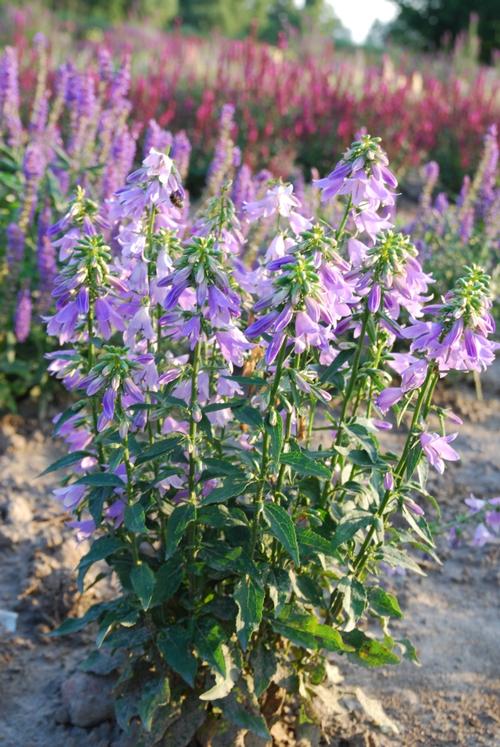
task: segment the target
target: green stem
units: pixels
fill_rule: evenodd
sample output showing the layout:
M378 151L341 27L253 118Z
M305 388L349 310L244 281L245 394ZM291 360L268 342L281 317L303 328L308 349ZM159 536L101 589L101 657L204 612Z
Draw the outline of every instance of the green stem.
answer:
M428 413L433 394L439 375L434 369L430 368L420 391L415 407L409 431L402 454L394 471L395 487L398 488L401 484L406 467L409 454L413 445L421 415L425 418ZM376 525L372 524L362 544L358 554L353 564L354 572L354 577L359 577L368 560L370 547L376 530ZM386 490L374 517L381 519L384 515L385 510L395 490ZM331 599L331 617L335 618L339 613L342 605L342 594L335 590Z
M198 405L198 381L200 362L200 342L198 341L194 347L191 375L191 390L190 405L189 428L189 455L188 484L189 502L196 508L197 504L196 485L196 474L197 452L196 440L197 438L197 422L195 418L195 410ZM190 525L188 529L188 544L191 550L192 556L190 575L190 584L193 595L196 591L196 584L194 574L194 563L197 553L198 539L198 528L195 515L195 519Z
M336 232L336 236L335 237L338 243L342 237L348 218L352 205L352 198L353 197L349 196L344 212L343 216Z
M93 342L94 334L94 304L95 300L91 290L89 293L89 309L87 315L87 326L88 342L87 357L88 373L93 368L95 361L95 347ZM99 436L98 426L97 399L93 395L90 399L93 433L95 439ZM101 469L105 463L105 456L102 443L98 441L97 446L98 459Z
M356 384L362 350L367 327L369 318L369 312L367 306L363 314L361 330L352 365L352 370L347 390L344 396L341 412L337 425L337 431L334 443L334 447L340 445L344 423L351 398ZM325 505L330 491L330 483L325 481L322 498L323 505ZM332 476L338 461L339 455L336 453L332 458L331 466Z
M192 366L191 379L190 413L189 424L189 474L188 478L189 500L196 506L196 484L195 480L196 462L196 449L197 423L194 413L198 403L198 380L200 360L200 343L197 342L194 349Z
M260 484L255 506L255 511L252 528L251 547L251 555L253 559L255 553L257 542L259 522L263 507L267 472L269 460L269 435L268 431L265 427L263 432L261 465L259 479ZM277 357L276 368L269 398L269 406L274 408L274 403L278 391L283 368L284 361L286 356L287 338L285 337L283 341Z

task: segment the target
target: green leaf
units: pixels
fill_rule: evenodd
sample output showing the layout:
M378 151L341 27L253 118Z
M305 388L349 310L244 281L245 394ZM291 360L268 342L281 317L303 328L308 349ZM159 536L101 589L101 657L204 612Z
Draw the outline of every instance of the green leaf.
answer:
M169 437L157 442L150 446L140 451L135 462L137 466L142 465L150 461L161 457L174 451L182 442L182 437Z
M93 456L91 452L82 450L78 450L80 451L75 451L55 461L42 472L40 473L39 477L43 476L52 472L68 467L77 462L81 461L84 457L89 456Z
M287 512L281 506L271 503L265 503L263 511L264 517L269 525L271 534L281 543L296 565L300 565L300 558L296 532L291 518Z
M406 552L390 545L385 545L377 551L376 556L379 559L393 567L401 567L406 568L422 576L426 575L415 560Z
M265 596L264 591L257 586L249 577L244 577L237 585L234 592L234 598L238 607L238 613L236 621L236 630L238 638L245 652L252 634L258 627L262 619L264 600Z
M375 518L373 514L363 513L356 516L349 514L340 521L335 530L332 544L335 549L339 547L346 542L352 539L359 530L367 527L373 523Z
M151 603L151 607L161 604L171 598L179 588L184 575L184 569L178 557L174 556L160 567L156 574L156 582Z
M258 698L267 690L277 670L277 660L273 648L267 646L260 640L252 650L250 656L250 664L252 668L255 695Z
M145 513L141 503L135 503L137 504L126 506L124 514L124 523L126 528L130 531L136 534L139 534L147 532L147 528L145 524Z
M87 495L88 505L89 511L97 526L101 522L104 504L110 493L110 488L106 487L94 488L89 491Z
M292 451L281 455L280 460L281 463L292 467L297 473L307 477L317 477L321 479L331 479L331 472L329 468L324 465L317 462L302 452L298 451Z
M203 618L196 626L194 644L199 656L224 677L226 676L226 659L221 646L226 642L226 636L220 624L212 618Z
M248 527L248 521L246 515L243 510L236 507L229 508L224 505L218 504L202 507L198 512L198 516L200 524L219 529L226 529L230 527L238 526Z
M352 348L347 350L343 350L337 355L335 359L322 373L319 380L321 383L332 380L333 375L353 356L354 352L354 348Z
M214 489L202 499L202 504L207 505L219 503L222 503L234 497L244 493L250 483L247 481L241 481L233 479L224 481L223 485Z
M68 618L56 629L48 634L50 637L54 637L76 633L85 628L88 624L97 620L106 610L106 603L98 603L89 608L83 616L76 618Z
M175 552L183 536L186 529L196 518L196 507L191 503L187 503L176 507L168 519L166 531L165 552L165 560L168 560Z
M350 463L360 467L374 468L375 464L370 454L366 450L362 449L356 449L350 451L347 457Z
M278 620L272 621L272 628L296 645L313 650L323 648L329 651L350 650L350 647L345 645L341 635L337 630L319 622L314 615L300 613L295 611L292 607L288 606L281 613Z
M123 488L125 484L121 478L112 473L100 472L96 472L84 476L77 480L76 484L88 485L94 487L119 487Z
M263 387L266 383L265 379L256 377L248 376L231 375L223 377L226 378L242 385L252 387Z
M141 719L142 725L146 732L150 732L153 724L153 720L158 709L162 706L167 705L170 699L170 688L168 678L162 678L159 680L142 685L142 695L139 702L138 709L138 713Z
M378 614L385 617L402 618L403 614L400 608L397 598L380 587L373 587L369 593L369 600L371 608Z
M389 648L377 640L369 637L361 631L357 629L343 634L345 641L355 649L355 653L349 655L363 665L370 667L374 667L383 666L387 664L396 664L400 661L398 656Z
M227 697L240 677L240 671L235 665L228 646L222 644L222 650L225 660L226 675L223 676L217 672L214 672L215 684L206 691L199 695L200 701L213 701L222 699Z
M264 424L262 416L259 410L248 405L233 407L233 413L237 421L253 428L260 429L262 428Z
M204 406L202 409L204 413L208 413L215 412L227 409L235 409L244 405L248 401L243 397L239 397L241 398L236 398L222 402L214 403Z
M420 663L417 650L411 641L406 638L401 639L397 639L396 643L402 648L403 652L403 657L408 660L412 662L418 666L420 666Z
M297 531L299 546L307 548L307 550L312 551L330 556L337 556L337 552L332 543L316 532L308 528L298 528Z
M366 607L367 601L367 596L365 588L357 579L350 577L345 577L339 582L338 587L343 596L342 601L342 607L350 621L357 621L362 615Z
M261 715L251 710L249 705L246 709L245 704L239 702L234 698L230 697L223 700L221 704L224 714L229 721L241 729L245 729L250 731L262 739L269 740L270 736L265 720Z
M406 467L406 478L410 480L419 462L421 456L423 452L419 442L417 442L410 450L408 455Z
M95 562L106 559L110 556L118 551L126 548L126 545L121 540L116 537L110 536L105 536L95 540L89 552L85 556L81 558L78 568L77 584L80 591L83 591L83 582L86 574L90 568Z
M190 687L194 688L198 665L196 658L192 652L191 635L180 625L174 625L162 630L158 635L157 644L160 652L170 668L178 674Z
M155 574L147 563L142 562L134 566L130 574L132 586L140 601L143 610L148 610L152 599L156 581Z
M234 478L238 478L242 481L246 479L246 474L241 468L221 459L207 458L204 462L206 470L202 476L202 479L210 479L214 477L221 477L226 476Z
M435 546L429 526L423 517L417 517L409 510L405 504L403 504L402 513L407 522L418 536L427 544L434 548Z

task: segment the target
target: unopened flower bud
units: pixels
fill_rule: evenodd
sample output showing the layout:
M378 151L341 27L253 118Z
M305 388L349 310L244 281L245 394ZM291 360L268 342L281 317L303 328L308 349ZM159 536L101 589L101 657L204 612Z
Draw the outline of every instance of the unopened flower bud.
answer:
M384 482L383 480L384 488L389 491L393 489L394 485L394 480L393 476L391 472L387 472L384 477Z

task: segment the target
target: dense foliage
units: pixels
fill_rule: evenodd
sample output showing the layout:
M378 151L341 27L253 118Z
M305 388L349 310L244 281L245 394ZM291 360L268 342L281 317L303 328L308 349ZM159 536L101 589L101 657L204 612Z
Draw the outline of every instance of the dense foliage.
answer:
M226 108L204 198L193 215L188 209L179 164L155 147L110 200L94 202L80 190L65 216L50 229L63 258L54 291L56 310L47 320L47 332L57 338L62 348L50 354L50 370L73 394L75 403L55 420L56 432L68 443L68 454L49 469L71 468L56 496L75 516L69 524L92 543L77 572L81 589L97 561L102 563L95 582L112 573L121 590L115 598L92 607L83 618L67 620L60 632L75 632L90 622L98 623L98 645L121 653L122 673L117 689L116 715L123 728L139 721L150 745L166 738L176 718L210 719L268 737L267 715L277 688L299 697L301 718L314 720L313 689L325 680L328 655L343 655L370 667L417 658L411 641L392 637L389 622L402 616L398 600L383 587L383 567L403 567L419 573L419 553L436 553L425 512L436 503L426 488L428 465L443 473L445 461L458 459L448 427L457 417L432 403L435 384L451 370L482 370L493 361L495 347L487 276L477 265L469 266L440 302L429 304L432 277L423 270L409 236L395 232L391 218L397 182L378 139L365 135L351 144L330 174L316 181L307 199L282 180L228 182L238 154L230 136L231 109ZM407 425L400 452L388 451L378 439L381 431ZM367 623L381 622L378 637Z
M390 28L390 34L407 44L414 44L426 50L439 50L443 44L452 44L468 27L471 22L478 30L481 59L491 63L500 46L500 21L497 0L394 0L400 12Z

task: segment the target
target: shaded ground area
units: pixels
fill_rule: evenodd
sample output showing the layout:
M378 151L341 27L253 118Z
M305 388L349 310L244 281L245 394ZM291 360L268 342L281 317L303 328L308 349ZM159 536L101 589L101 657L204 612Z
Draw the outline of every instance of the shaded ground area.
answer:
M442 566L425 561L426 577L409 579L395 576L392 580L406 615L397 626L397 632L412 639L419 650L422 668L406 663L396 668L368 671L335 660L345 677L341 702L346 710L339 718L339 736L332 736L331 747L390 745L452 747L463 745L468 747L500 745L500 682L499 545L477 549L464 546L452 551L444 541L441 548ZM16 633L0 632L0 747L110 747L131 747L138 742L124 742L108 719L90 729L67 724L68 712L61 699L61 685L87 654L92 641L87 636L50 640L45 635L69 613L78 613L89 600L80 600L73 592L72 573L84 548L77 547L66 529L57 504L49 495L54 479L34 477L58 455L54 446L37 430L25 422L6 419L0 427L0 609L18 612ZM441 396L466 419L456 444L463 461L449 466L443 477L434 478L434 493L439 496L446 519L463 510L463 501L472 491L478 498L500 495L500 402L497 379L491 375L485 386L485 403L476 403L471 389L446 390ZM354 696L357 685L368 696L379 701L400 732L396 735L378 729ZM280 747L295 744L281 729ZM104 677L99 699L109 685ZM313 737L303 746L319 744Z

